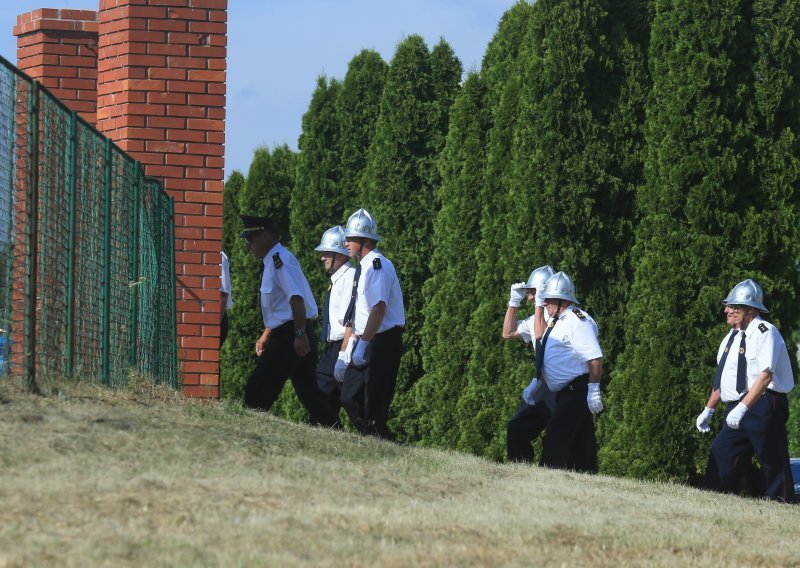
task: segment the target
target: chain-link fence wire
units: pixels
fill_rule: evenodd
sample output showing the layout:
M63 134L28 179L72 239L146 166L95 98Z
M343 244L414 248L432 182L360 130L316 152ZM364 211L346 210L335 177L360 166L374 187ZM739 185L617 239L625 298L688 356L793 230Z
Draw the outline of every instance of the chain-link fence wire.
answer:
M143 177L141 166L41 87L0 57L0 279L0 356L7 350L0 373L18 368L34 387L36 375L77 376L120 386L131 369L150 376L156 381L177 387L174 272L174 212L172 202L157 181Z
M0 156L9 157L0 163L0 376L10 371L11 343L11 318L13 250L12 248L14 188L15 184L14 168L17 138L16 134L16 105L17 75L8 69L0 67Z
M166 276L172 272L173 261L158 254L166 242L171 242L174 238L172 224L163 223L173 215L171 205L155 180L147 180L140 194L140 258L140 279L138 283L140 321L138 327L138 342L143 368L152 374L160 374L166 369L175 369L175 352L159 349L158 346L167 329L175 319L174 302L167 302L167 298L174 298L174 279Z

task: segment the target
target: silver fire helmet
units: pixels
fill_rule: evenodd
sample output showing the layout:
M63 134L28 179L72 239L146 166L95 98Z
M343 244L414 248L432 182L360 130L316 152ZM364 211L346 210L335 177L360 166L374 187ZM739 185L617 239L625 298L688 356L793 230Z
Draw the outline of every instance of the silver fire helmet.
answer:
M560 299L569 301L575 304L580 304L575 297L575 290L574 285L570 277L563 272L560 271L549 278L544 285L543 294L543 299Z
M331 252L349 256L349 252L345 245L345 239L343 227L337 225L326 230L323 235L319 244L314 250L318 252Z
M535 289L539 291L543 290L544 286L547 281L554 273L553 267L546 265L532 271L526 283L525 288L528 289Z
M345 238L356 237L368 238L378 242L380 238L378 231L377 223L372 215L366 209L361 208L349 216L344 232Z
M727 297L722 303L725 305L741 305L753 307L764 313L768 312L763 303L763 291L760 285L752 279L748 279L737 284L730 292Z

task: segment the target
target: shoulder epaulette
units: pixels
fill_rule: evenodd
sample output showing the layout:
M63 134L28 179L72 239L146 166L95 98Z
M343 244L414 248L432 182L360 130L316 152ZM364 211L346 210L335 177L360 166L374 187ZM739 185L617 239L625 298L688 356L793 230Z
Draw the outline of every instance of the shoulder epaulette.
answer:
M762 333L766 333L768 330L767 326L763 323L760 323L758 327L758 328Z
M282 259L280 258L280 254L281 253L277 252L272 256L275 268L278 269L282 267L283 263Z
M382 268L380 259L379 257L375 257L373 261L373 268L376 269L380 269Z
M572 311L579 319L584 320L586 319L586 315L578 308L574 308Z

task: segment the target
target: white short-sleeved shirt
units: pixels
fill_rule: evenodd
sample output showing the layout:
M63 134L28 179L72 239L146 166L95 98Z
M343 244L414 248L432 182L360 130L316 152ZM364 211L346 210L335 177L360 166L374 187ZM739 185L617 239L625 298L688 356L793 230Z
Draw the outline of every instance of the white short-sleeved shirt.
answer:
M522 320L517 320L516 323L517 325L516 330L520 337L526 344L531 343L534 336L534 315L529 316L529 317Z
M543 374L548 387L554 392L560 391L574 379L589 372L588 361L603 357L598 338L598 329L594 320L587 314L578 308L571 306L556 319L547 340L544 353Z
M329 328L328 341L338 341L343 339L345 334L345 328L343 324L343 319L349 305L352 294L353 283L355 274L355 269L348 263L344 263L331 277L331 291L330 302L328 307L329 321Z
M788 393L794 386L794 382L788 350L782 337L774 325L757 316L746 328L746 345L747 375L748 389L751 389L761 372L767 369L772 372L772 380L767 388L777 392Z
M727 402L738 401L743 393L738 393L736 388L737 384L738 361L739 357L738 352L741 339L741 331L737 329L733 331L736 335L731 345L729 354L725 362L720 379L720 394L723 402ZM731 331L724 336L718 351L717 360L717 364L719 364L729 340L731 336Z
M522 340L527 344L532 342L535 336L534 329L534 322L535 314L533 314L526 319L516 321L516 330ZM545 310L544 317L546 325L551 318Z
M226 306L226 310L231 308L233 304L231 292L231 284L229 266L229 260L225 252L221 251L221 261L220 265L221 271L221 280L220 291L227 294Z
M357 296L354 323L354 333L359 334L363 333L372 307L382 301L386 304L386 312L377 333L383 332L397 326L405 326L404 304L397 274L393 264L375 248L362 258L360 262L362 269L357 289Z
M318 309L309 285L294 255L277 242L263 258L264 270L260 290L261 308L264 326L273 329L293 319L289 301L292 296L301 296L304 300L307 319L315 318L318 314Z

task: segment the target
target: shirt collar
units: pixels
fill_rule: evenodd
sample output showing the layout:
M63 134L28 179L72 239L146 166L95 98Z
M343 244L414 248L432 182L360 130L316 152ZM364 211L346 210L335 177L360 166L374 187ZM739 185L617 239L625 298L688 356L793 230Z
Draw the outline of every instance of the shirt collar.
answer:
M362 268L366 268L375 256L379 254L378 248L375 248L362 257L360 263Z
M263 263L266 267L269 259L273 256L275 252L279 252L282 250L282 246L280 242L277 242L265 255L263 259Z

